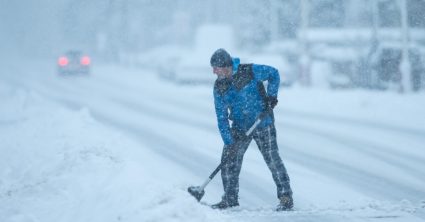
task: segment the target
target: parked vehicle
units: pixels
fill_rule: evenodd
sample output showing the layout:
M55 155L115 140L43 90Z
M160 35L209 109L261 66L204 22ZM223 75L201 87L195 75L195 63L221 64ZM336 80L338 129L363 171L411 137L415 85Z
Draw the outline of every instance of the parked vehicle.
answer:
M290 86L296 81L297 77L295 72L287 59L278 53L266 52L249 52L236 50L234 44L234 35L233 30L230 26L224 25L205 25L198 30L195 36L195 43L192 48L182 48L170 47L166 50L159 49L154 51L159 52L154 61L148 63L152 63L156 62L159 76L165 79L173 81L180 84L213 84L217 77L213 73L209 62L212 53L219 48L225 48L231 55L240 59L241 63L252 63L269 65L278 69L281 74L281 86ZM215 35L220 32L220 35Z
M212 73L212 69L209 62L212 53L218 48L225 48L231 52L234 52L234 42L233 37L234 35L232 27L225 25L204 25L197 30L193 46L176 50L179 53L168 52L163 55L158 66L158 72L161 77L168 79L180 84L210 84L214 83L216 76ZM239 54L234 53L236 57ZM216 34L220 32L220 36ZM172 54L175 56L170 56Z

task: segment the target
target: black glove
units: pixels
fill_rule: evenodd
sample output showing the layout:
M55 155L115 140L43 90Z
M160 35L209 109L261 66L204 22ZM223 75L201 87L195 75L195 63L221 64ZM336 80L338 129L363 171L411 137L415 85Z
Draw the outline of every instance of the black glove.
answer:
M223 157L233 158L237 156L237 152L238 152L240 147L248 138L245 133L245 132L241 130L236 128L232 128L231 131L232 136L233 140L233 143L225 146L224 149L223 153Z
M272 96L268 96L267 99L266 103L268 107L271 107L269 108L274 109L275 106L277 105L278 101L277 97Z

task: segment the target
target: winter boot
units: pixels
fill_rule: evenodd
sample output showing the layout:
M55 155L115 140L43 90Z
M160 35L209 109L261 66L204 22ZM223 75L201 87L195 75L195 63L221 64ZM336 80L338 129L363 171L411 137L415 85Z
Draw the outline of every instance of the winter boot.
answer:
M229 201L225 199L221 199L223 200L218 203L210 206L214 209L218 209L223 210L228 208L235 207L239 206L239 204L237 200L235 201Z
M288 194L284 194L281 198L280 196L280 202L276 209L276 211L284 211L291 210L293 207L293 200L292 195Z

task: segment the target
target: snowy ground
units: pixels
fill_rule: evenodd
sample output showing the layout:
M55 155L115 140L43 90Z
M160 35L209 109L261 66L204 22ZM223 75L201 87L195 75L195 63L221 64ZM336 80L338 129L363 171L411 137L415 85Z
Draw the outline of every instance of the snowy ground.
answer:
M113 66L95 66L91 77L58 78L53 67L48 61L39 61L25 67L17 64L2 65L0 71L0 221L10 222L106 221L334 221L425 221L425 94L401 95L389 92L308 90L297 88L282 88L279 97L279 105L275 112L280 151L290 175L295 199L295 210L291 212L272 212L277 203L274 184L265 164L254 144L247 152L241 175L240 207L230 211L216 211L199 204L184 191L188 186L201 184L218 163L222 145L216 126L211 86L181 86L159 80L155 74L145 70ZM219 201L222 189L218 176L207 188L203 201L210 203Z

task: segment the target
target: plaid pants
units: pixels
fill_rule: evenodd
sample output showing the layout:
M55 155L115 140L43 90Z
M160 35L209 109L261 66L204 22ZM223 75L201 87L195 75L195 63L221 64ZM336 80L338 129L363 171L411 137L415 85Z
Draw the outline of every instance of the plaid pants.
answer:
M273 123L272 125L259 129L255 129L253 133L253 138L257 145L271 173L277 188L277 197L279 198L286 194L292 194L292 191L290 187L290 180L285 167L280 157L276 140L276 130ZM223 199L230 201L238 201L239 183L239 175L240 173L244 155L252 139L240 145L237 149L236 155L232 155L228 161L221 167L221 175L225 193ZM226 154L226 146L223 150L222 161Z

